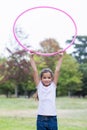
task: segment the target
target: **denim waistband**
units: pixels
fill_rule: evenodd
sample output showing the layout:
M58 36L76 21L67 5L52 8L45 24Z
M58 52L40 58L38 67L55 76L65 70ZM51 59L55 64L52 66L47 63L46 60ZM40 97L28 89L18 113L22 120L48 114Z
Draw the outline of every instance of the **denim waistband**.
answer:
M39 117L49 117L47 118L54 117L58 117L55 115L36 115Z

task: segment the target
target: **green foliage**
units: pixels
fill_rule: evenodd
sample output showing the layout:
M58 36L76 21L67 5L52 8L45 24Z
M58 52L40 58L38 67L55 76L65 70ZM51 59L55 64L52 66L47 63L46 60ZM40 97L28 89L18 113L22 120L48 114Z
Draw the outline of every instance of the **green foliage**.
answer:
M47 66L44 60L44 57L36 55L35 54L34 59L35 60L39 74L41 70L45 67L47 67Z
M83 96L87 95L87 36L78 36L77 35L75 44L73 44L74 48L74 52L72 54L73 58L74 56L80 65L79 68L79 70L82 74L83 75L81 81L82 79L82 92ZM67 40L67 43L70 43L70 40Z
M71 56L66 54L64 57L61 70L60 73L59 81L58 86L57 95L67 95L69 91L70 93L77 90L81 90L82 85L81 87L82 82L81 84L82 73L79 71L79 65L75 59Z
M86 63L87 61L87 36L77 36L76 38L76 42L73 44L74 48L74 50L72 54L77 60L79 63ZM65 42L70 43L71 40L68 40Z
M1 59L0 68L1 66L0 73L0 81L4 87L2 87L3 91L5 91L5 87L6 87L6 89L10 91L14 90L13 89L9 84L11 84L13 81L13 83L15 87L15 92L19 92L23 94L23 92L36 90L35 89L35 84L33 80L33 72L29 61L27 56L29 55L23 50L18 50L13 54L10 50L11 54L10 57L8 59L2 60L5 61L1 65L2 61ZM86 76L84 76L84 78L82 78L83 68L84 68L83 66L81 71L79 68L79 65L75 59L71 56L67 54L65 54L63 61L63 63L60 71L60 75L58 83L57 96L60 95L66 95L70 92L71 93L74 91L82 90L82 79L84 79L85 78L85 84L86 82ZM35 60L38 70L39 74L41 70L46 67L50 68L54 72L58 58L57 54L56 56L47 57L35 55L35 57L34 55ZM57 41L53 39L48 39L42 42L41 43L41 51L44 53L52 52L57 51L60 49L59 45ZM87 70L84 71L85 74L86 75L85 71ZM8 84L9 81L10 83ZM9 86L10 86L10 90L9 87ZM11 89L12 88L12 90Z
M87 95L87 63L82 63L84 64L81 64L79 68L81 72L83 75L82 79L83 85L82 86L83 96L86 95Z
M9 80L5 82L0 84L0 92L1 94L5 94L7 97L10 96L12 95L10 94L13 94L15 86L14 82L13 82Z
M60 95L68 95L69 91L70 93L74 91L81 90L82 88L82 81L81 83L82 74L79 70L79 65L75 59L71 56L67 54L65 54L62 65L60 72L60 75L58 83L57 96ZM51 57L41 57L35 56L35 61L36 61L39 72L40 72L42 68L46 67L51 68L54 72L58 58L57 56Z
M6 58L0 58L0 82L3 80L4 76L4 67L6 62Z

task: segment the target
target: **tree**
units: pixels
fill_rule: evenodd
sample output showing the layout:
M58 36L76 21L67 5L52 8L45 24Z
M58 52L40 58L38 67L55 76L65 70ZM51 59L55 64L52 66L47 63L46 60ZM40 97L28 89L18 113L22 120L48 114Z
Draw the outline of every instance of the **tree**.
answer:
M14 93L14 87L15 87L13 82L12 82L9 80L5 81L4 83L0 83L0 94L5 94L7 98L8 97L11 97L12 93Z
M87 72L87 66L86 68L87 64L87 36L78 36L76 37L76 41L73 45L74 47L74 51L71 55L76 58L76 59L79 63L80 64L79 69L83 75L82 79L83 87L82 92L81 90L82 95L85 95L83 96L87 95L87 75L86 70ZM68 40L65 42L70 43L71 40Z
M60 48L59 44L55 39L49 38L50 39L46 39L40 43L40 44L42 48L42 52L45 53L50 53L58 51L59 47Z
M62 67L60 73L59 81L58 85L58 89L57 94L60 95L70 95L70 97L73 93L74 92L78 90L81 90L82 89L82 85L81 81L82 75L80 71L79 70L79 65L77 61L71 56L67 54L66 54L63 59Z
M57 52L60 48L59 43L54 39L51 38L47 39L43 41L40 43L42 50L40 50L44 53L48 53ZM52 69L54 72L56 62L54 62L58 60L58 56L53 56L51 57L43 57L43 61L45 62L45 66Z
M72 52L72 56L76 58L79 63L87 63L87 36L78 36L76 37L76 41L73 45L74 47L74 51ZM68 40L65 42L70 43L71 40Z
M87 94L87 63L84 63L80 65L80 68L79 68L83 75L82 80L83 84L82 85L82 95L84 98Z
M79 90L81 90L81 79L82 75L80 71L79 73L79 65L75 59L76 58L74 58L71 56L65 53L65 55L63 61L62 67L61 69L59 81L58 83L57 96L60 95L68 95L69 92L70 94L74 91ZM53 39L48 39L44 40L42 43L41 41L41 46L43 51L41 52L54 52L59 50L60 49L59 45L57 41ZM43 61L45 65L45 67L51 68L54 72L55 68L58 58L58 56L54 56L52 57L43 57Z
M1 82L5 83L5 87L6 86L6 82L9 81L13 82L15 85L15 95L18 96L18 91L20 86L25 85L23 86L25 91L26 87L25 89L27 83L27 87L30 80L30 83L33 82L32 71L31 73L31 68L30 64L29 59L26 54L26 51L22 50L16 52L15 52L16 53L11 53L11 54L8 58L6 62L2 65L3 69L2 68L4 78L3 78ZM8 51L11 52L11 50Z
M4 77L3 72L4 66L1 59L0 60L0 82Z

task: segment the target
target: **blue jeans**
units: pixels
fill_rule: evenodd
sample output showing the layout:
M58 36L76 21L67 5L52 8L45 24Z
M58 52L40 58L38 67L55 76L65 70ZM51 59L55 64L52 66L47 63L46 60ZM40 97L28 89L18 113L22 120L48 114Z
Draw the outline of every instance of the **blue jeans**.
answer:
M58 130L57 121L57 117L55 116L46 116L38 115L37 118L37 130Z

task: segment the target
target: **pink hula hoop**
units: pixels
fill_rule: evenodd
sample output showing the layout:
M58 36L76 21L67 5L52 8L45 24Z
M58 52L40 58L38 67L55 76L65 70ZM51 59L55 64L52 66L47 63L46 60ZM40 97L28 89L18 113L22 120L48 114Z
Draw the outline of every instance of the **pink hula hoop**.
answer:
M60 52L64 52L65 51L70 47L71 47L72 43L73 45L77 35L77 28L76 24L74 20L69 14L62 10L54 7L46 6L39 6L31 8L30 8L21 13L19 16L18 15L15 21L14 20L13 29L13 33L16 40L22 48L26 50L27 51L31 52L34 51L29 49L20 42L15 33L15 26L18 19L24 14L29 11L30 11L41 8L46 8L53 9L57 11L59 11L63 13L70 18L75 28L75 33L73 38L70 44L65 48L59 52L48 53L34 52L35 54L43 56L51 56L59 54Z

